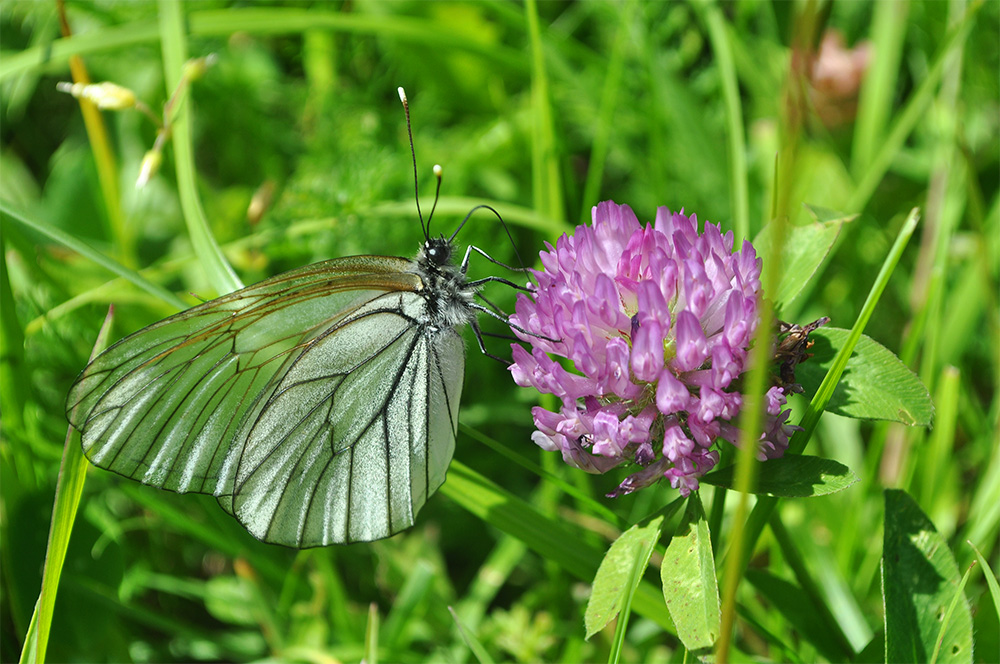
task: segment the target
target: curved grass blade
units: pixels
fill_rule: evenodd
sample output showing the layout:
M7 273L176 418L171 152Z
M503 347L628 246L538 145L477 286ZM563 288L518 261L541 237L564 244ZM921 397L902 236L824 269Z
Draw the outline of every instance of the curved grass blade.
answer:
M448 609L452 616L463 640L473 654L479 664L493 664L493 661L485 647L482 644L470 631L465 628L455 610L449 606Z
M79 434L70 427L67 432L56 488L55 498L43 570L41 590L25 639L25 644L21 654L20 663L35 662L42 664L45 660L56 596L73 526L78 509L86 476L87 463L79 443ZM98 334L92 357L97 355L106 344L110 333L113 313L110 308L108 314Z
M35 218L18 205L12 202L0 199L0 211L10 219L29 229L40 233L87 258L111 272L129 281L149 293L179 309L185 309L188 305L173 293L146 279L139 273L126 267L101 253L82 241L54 226Z
M516 538L547 560L554 562L571 575L584 582L591 582L604 555L564 521L544 515L531 505L457 460L452 462L447 481L440 492L474 515ZM633 600L633 609L674 634L674 628L662 600L662 593L647 582L641 580Z
M208 273L212 283L220 293L227 293L242 288L243 284L223 255L211 231L197 193L196 178L187 95L180 94L175 115L169 119L171 142L173 148L178 190L184 218L196 253ZM181 84L184 66L187 56L184 9L183 3L162 0L159 4L160 32L165 79L169 90L178 89Z

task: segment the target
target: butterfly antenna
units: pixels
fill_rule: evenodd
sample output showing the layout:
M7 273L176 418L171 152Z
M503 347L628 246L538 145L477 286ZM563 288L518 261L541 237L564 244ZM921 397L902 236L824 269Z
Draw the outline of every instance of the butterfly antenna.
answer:
M429 233L430 224L438 203L442 181L443 168L436 163L432 169L437 181L434 200L431 211L427 220L427 233Z
M426 239L429 239L428 229L424 222L420 209L418 187L418 176L414 145L411 126L410 114L408 104L408 100L404 89L400 86L398 90L399 97L402 103L404 110L413 166L415 201L419 220ZM440 178L438 187L440 187Z

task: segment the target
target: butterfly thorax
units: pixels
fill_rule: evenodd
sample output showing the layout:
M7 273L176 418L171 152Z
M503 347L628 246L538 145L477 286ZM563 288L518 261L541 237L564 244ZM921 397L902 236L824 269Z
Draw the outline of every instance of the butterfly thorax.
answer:
M426 317L418 322L432 328L448 328L469 322L474 316L474 312L469 306L477 290L469 285L464 271L452 261L453 247L449 241L442 237L427 239L415 260L416 272L423 282L422 294L426 303Z

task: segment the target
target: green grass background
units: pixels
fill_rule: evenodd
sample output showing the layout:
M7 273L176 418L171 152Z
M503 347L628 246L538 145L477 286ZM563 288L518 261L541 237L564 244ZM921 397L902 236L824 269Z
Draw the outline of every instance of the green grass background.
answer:
M1000 261L1000 39L1000 4L993 2L789 3L749 1L720 4L619 2L65 3L72 38L61 38L54 2L7 2L0 6L0 199L22 211L29 225L3 216L0 488L2 587L0 661L18 659L38 595L66 426L64 395L87 359L109 303L116 304L112 341L177 310L175 304L111 273L79 250L82 242L190 305L225 290L195 213L180 201L198 196L209 233L245 284L318 259L362 253L412 256L421 238L412 200L412 173L397 85L410 94L422 199L430 201L433 163L444 165L443 199L432 230L447 234L474 203L488 203L500 210L526 263L605 199L630 204L642 220L651 220L658 204L691 212L751 238L775 214L805 224L805 203L854 215L825 266L780 317L803 323L823 315L849 328L910 208L920 206L923 218L865 333L896 352L926 383L938 407L933 431L824 415L808 453L840 459L862 482L832 497L780 501L779 518L859 661L880 661L883 488L903 488L914 497L948 542L963 572L975 556L968 539L997 567L1000 514L998 265ZM385 542L298 552L258 543L208 497L159 492L97 470L88 473L59 588L48 651L49 661L316 661L604 661L615 646L613 626L585 642L582 617L596 563L617 532L674 500L665 485L612 501L603 498L625 475L586 476L530 443L533 392L515 387L502 366L477 354L471 337L457 464L413 530ZM92 78L125 85L158 112L176 83L185 51L191 58L216 53L219 62L189 89L190 152L169 143L159 175L141 192L133 184L156 129L137 112L105 113L106 141L88 134L78 103L54 87L70 77L68 56L78 53ZM853 120L831 128L811 107L799 57L828 27L875 49ZM740 585L734 658L809 661L827 658L795 613L746 582ZM620 649L624 661L679 661L683 654L659 600L637 606ZM978 662L1000 659L998 619L981 575L974 575L964 591L973 610ZM517 260L503 230L489 215L475 216L458 237L509 263ZM750 564L753 572L794 579L776 538L765 530ZM259 222L246 220L250 197L265 183L274 188L273 204ZM723 551L735 501L729 496L719 537ZM487 294L509 311L514 297L500 287ZM496 267L473 260L473 276L495 273ZM473 640L475 655L463 638L449 607ZM507 354L505 342L491 339L493 353Z

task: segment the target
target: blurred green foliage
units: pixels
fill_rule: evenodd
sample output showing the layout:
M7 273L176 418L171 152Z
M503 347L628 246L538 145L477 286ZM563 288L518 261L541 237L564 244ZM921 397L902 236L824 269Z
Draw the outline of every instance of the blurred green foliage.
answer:
M975 557L966 538L995 562L1000 519L998 266L1000 262L999 3L921 1L890 3L835 2L627 3L362 2L185 2L189 55L218 54L218 62L190 90L198 192L215 237L245 284L318 259L364 253L412 256L421 236L414 212L412 170L397 85L409 92L422 201L431 201L431 164L444 165L443 208L434 218L433 233L450 233L472 200L497 206L511 227L513 246L494 218L477 214L458 237L507 263L532 262L541 244L583 222L599 199L629 204L646 220L663 204L730 227L745 212L750 238L777 212L800 224L810 219L802 203L861 216L847 226L824 269L779 316L804 323L824 315L849 328L909 208L921 206L924 220L865 333L901 356L937 397L943 374L956 391L950 429L928 431L824 415L810 453L836 458L861 476L860 484L835 496L781 502L778 512L854 651L879 641L882 488L907 489L949 543L962 569ZM209 497L171 495L92 471L67 555L49 648L50 661L360 660L372 602L381 616L379 655L385 661L472 661L449 608L497 660L596 661L609 656L613 626L585 642L582 618L589 589L564 569L440 495L430 501L414 529L385 542L297 552L257 543ZM68 55L79 53L92 79L128 86L155 112L167 101L156 3L65 2L72 39L59 36L58 3L8 0L0 8L0 197L128 265L192 303L213 293L182 220L171 145L157 177L139 192L133 184L157 129L137 112L105 113L129 242L114 229L77 101L54 88L69 78ZM2 219L2 364L0 660L17 659L35 603L66 424L64 395L87 358L108 304L116 304L116 339L173 312L171 307L36 232ZM633 524L676 496L666 485L612 501L602 498L622 476L586 476L530 443L532 392L514 387L503 367L476 352L471 343L461 421L553 472ZM492 450L463 437L455 457L603 550L618 526ZM822 656L778 607L744 583L735 648L742 656L808 661ZM826 30L837 30L848 45L875 44L867 75L841 99L821 94L808 59ZM733 172L721 69L705 18L721 10L737 82L744 169ZM621 655L627 661L679 661L679 641L649 617L633 615ZM975 612L976 658L984 662L999 650L997 619L981 576L965 588ZM792 577L774 540L765 534L752 566L785 582ZM261 188L273 188L272 201L260 219L247 220L247 207ZM540 199L540 188L558 192L563 219ZM509 312L514 296L500 287L487 295ZM533 49L528 14L537 9L541 50ZM742 213L732 194L741 181L750 195ZM473 260L473 276L495 273L495 266ZM620 75L609 76L609 59L620 52ZM583 200L586 181L598 182L596 198ZM919 95L940 62L940 81Z

